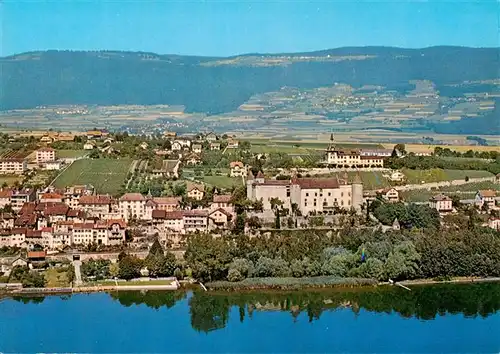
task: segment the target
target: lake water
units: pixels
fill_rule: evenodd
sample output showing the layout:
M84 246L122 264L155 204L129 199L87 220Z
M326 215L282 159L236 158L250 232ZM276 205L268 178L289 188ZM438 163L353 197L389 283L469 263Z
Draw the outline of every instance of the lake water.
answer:
M225 352L270 353L299 352L303 353L336 352L366 352L463 353L467 352L500 353L500 284L490 284L415 286L411 292L399 288L383 287L372 289L334 290L281 293L212 294L201 292L150 292L146 293L134 292L86 294L63 296L9 298L0 300L0 352L91 352L95 353L194 352Z

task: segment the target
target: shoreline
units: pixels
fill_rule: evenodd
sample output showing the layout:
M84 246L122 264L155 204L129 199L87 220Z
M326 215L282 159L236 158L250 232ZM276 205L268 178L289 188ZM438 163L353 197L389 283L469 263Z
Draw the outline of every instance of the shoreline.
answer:
M392 284L388 282L381 282L372 285L368 284L342 284L315 286L309 286L297 287L297 286L278 288L274 286L265 286L243 287L236 289L210 289L204 292L211 293L223 293L246 292L250 291L255 292L262 291L269 292L292 291L321 290L355 288L363 288L383 286L398 286L396 285L412 286L448 284L465 284L495 282L500 282L500 277L490 277L486 278L474 277L461 277L448 280L419 279L396 282ZM54 288L19 288L3 291L0 290L0 294L5 296L42 295L56 295L79 294L85 294L105 292L124 291L194 291L198 290L188 284L175 282L169 285L132 285L118 286L114 285L94 286Z

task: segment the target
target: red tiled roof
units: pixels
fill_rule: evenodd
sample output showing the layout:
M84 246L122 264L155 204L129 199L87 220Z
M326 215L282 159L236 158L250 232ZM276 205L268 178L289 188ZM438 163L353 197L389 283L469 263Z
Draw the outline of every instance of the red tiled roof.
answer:
M41 230L27 230L26 235L27 238L42 238Z
M110 204L113 202L113 198L111 196L107 195L91 195L89 196L84 196L80 197L79 202L80 205L101 205Z
M184 214L183 211L173 211L171 212L167 212L165 218L165 219L170 220L177 220L182 219Z
M166 210L161 210L157 209L152 211L152 218L155 219L165 219L166 217Z
M93 229L94 227L94 223L75 223L73 226L74 229Z
M339 188L339 183L337 179L333 178L301 178L293 180L293 184L299 185L301 189L334 189Z
M11 234L22 234L26 235L28 229L26 228L14 228L11 230Z
M14 215L10 213L7 213L3 212L5 213L0 213L0 219L6 220L11 219L15 219L15 216Z
M204 186L203 184L199 184L188 182L187 185L187 192L189 192L195 189L197 189L199 191L204 192Z
M43 212L44 216L57 215L66 215L68 212L70 208L66 204L62 203L58 205L48 206L43 210Z
M120 201L143 201L146 199L142 194L138 193L125 193L120 199Z
M117 224L121 227L119 228L126 228L127 226L126 222L124 220L120 219L110 219L108 220L107 221L107 226L110 227L115 224Z
M227 203L231 202L232 196L233 195L214 195L213 198L213 202L216 203Z
M263 175L262 171L259 171L257 174L256 178L262 179L263 177L264 179L264 173Z
M187 210L183 211L183 215L186 217L206 217L208 216L208 212L207 210L199 209L195 209L191 210Z
M441 194L437 195L436 195L430 198L432 202L433 201L449 201L453 200L449 197L445 195Z
M36 208L36 204L33 202L26 202L28 203L24 203L20 210L19 214L31 214L35 212Z
M215 210L209 213L211 214L208 215L211 215L215 213L216 212L220 212L229 217L230 215L231 217L231 213L228 212L222 208L219 208Z
M492 190L479 190L479 193L481 197L496 197L496 191Z
M44 194L40 194L39 198L40 200L45 199L62 199L63 197L63 195L55 193L42 193Z
M267 179L263 181L265 182L254 182L254 184L260 185L279 186L284 186L289 185L291 184L289 180L275 180Z
M28 251L27 253L27 257L30 258L45 258L46 256L46 252L44 251Z
M51 233L53 231L52 227L43 227L40 231L42 232Z
M13 192L11 189L7 188L0 188L0 198L10 198L12 196Z
M38 152L49 152L56 151L52 148L48 147L43 147L45 148L41 148L36 151Z
M20 216L14 221L14 225L19 227L28 226L33 226L36 224L37 220L37 216L34 214L24 214Z
M156 204L161 205L178 205L179 203L182 199L181 197L154 197L153 200Z
M240 161L232 161L234 162L230 162L230 168L233 168L237 166L241 168L245 167L244 166L244 164Z

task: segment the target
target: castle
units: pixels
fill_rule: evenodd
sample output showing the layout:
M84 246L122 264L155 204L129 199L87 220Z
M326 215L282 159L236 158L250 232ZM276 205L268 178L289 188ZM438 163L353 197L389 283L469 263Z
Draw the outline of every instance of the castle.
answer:
M350 185L346 177L342 179L334 178L293 178L289 180L279 180L265 179L261 171L255 177L250 170L247 176L246 186L247 188L247 199L254 201L258 200L262 200L264 210L271 210L271 199L276 198L280 199L283 203L284 208L292 209L292 204L296 204L298 209L302 215L307 215L312 213L323 214L333 214L334 210L338 208L349 209L353 208L359 212L363 203L363 185L358 175Z

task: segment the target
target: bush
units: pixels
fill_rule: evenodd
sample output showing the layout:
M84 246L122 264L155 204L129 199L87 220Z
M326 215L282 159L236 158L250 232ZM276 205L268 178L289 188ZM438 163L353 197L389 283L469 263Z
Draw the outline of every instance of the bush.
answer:
M204 284L208 289L219 290L245 290L260 289L282 289L280 290L305 288L324 287L346 286L377 285L377 281L373 279L351 278L341 278L335 277L322 276L318 277L303 278L281 277L249 278L238 282L222 281L211 282Z
M255 275L259 277L286 277L290 275L290 270L287 262L280 258L273 259L266 257L260 257L255 267Z
M173 275L176 279L181 280L183 279L183 275L182 271L178 268L177 267L174 271Z
M240 281L244 279L240 272L238 270L233 268L229 270L227 278L229 282L236 282Z

